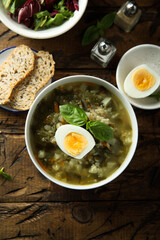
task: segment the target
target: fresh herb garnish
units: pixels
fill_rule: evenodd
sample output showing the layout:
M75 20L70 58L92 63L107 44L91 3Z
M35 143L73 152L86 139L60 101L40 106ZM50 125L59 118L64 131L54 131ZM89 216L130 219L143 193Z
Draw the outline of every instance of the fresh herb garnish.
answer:
M110 127L106 124L99 121L96 121L92 120L87 122L88 118L87 115L83 109L77 106L70 104L64 104L66 105L62 105L59 107L62 117L69 123L78 126L84 126L86 123L86 129L90 131L96 139L100 140L101 141L107 141L113 138L114 137L112 128Z
M64 104L66 105L62 105L59 107L60 111L61 114L66 121L71 124L78 126L82 126L86 124L87 120L87 116L84 110L77 106L70 104Z
M100 140L101 141L106 141L106 142L113 138L113 130L106 124L99 121L96 121L92 120L88 122L87 121L86 129L90 131L96 139Z
M160 99L160 91L157 92L152 94L148 97L152 97L155 98L158 102Z
M4 171L4 167L3 166L0 170L0 175L7 179L8 180L12 180L11 176L5 173Z
M114 22L115 17L116 13L117 12L114 12L110 13L106 15L99 21L98 20L96 25L91 25L93 26L88 27L84 33L82 40L82 46L85 46L96 40L99 36L104 36L104 31L110 27L111 27Z

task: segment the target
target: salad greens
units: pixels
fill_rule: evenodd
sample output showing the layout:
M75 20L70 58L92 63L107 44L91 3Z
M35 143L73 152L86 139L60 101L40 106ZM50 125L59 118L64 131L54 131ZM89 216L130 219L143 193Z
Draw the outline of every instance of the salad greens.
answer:
M84 126L86 123L86 129L90 131L96 139L100 140L101 141L106 141L106 142L113 138L114 136L112 128L106 124L99 121L93 121L95 120L87 121L88 119L87 115L83 109L77 106L70 104L64 104L66 105L61 105L59 108L62 116L65 120L67 122L74 125L79 126Z
M36 30L45 29L50 27L54 25L58 26L62 24L67 20L74 15L74 11L79 10L78 1L79 0L25 0L2 0L2 3L5 9L7 9L9 14L12 18L17 19L18 23L21 23L32 29Z

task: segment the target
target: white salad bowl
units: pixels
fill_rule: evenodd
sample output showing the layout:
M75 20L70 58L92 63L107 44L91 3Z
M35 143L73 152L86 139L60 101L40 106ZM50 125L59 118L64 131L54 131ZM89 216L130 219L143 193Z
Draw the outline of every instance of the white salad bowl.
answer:
M119 89L128 99L131 104L136 107L147 110L151 110L160 108L160 102L155 99L151 97L141 98L132 98L127 95L124 91L124 81L131 70L140 65L145 64L153 70L160 76L160 68L159 64L160 60L160 47L156 45L150 44L143 44L134 47L128 50L121 58L117 67L116 74L116 82Z
M23 24L20 24L14 20L8 15L6 10L3 8L2 1L0 1L0 19L4 25L5 25L14 32L15 32L20 35L28 38L37 39L47 39L56 37L68 31L77 24L77 23L81 18L85 11L87 6L88 0L80 0L78 1L79 5L79 11L75 11L74 14L74 16L65 21L62 25L58 26L54 26L44 30L38 30L36 31L31 29L27 27Z
M74 75L76 76L71 76L63 78L52 83L47 87L37 96L30 109L27 116L25 126L25 140L27 149L30 157L36 167L46 178L55 183L61 186L72 189L81 190L91 189L99 187L104 185L110 182L119 176L125 169L128 165L132 159L136 149L138 138L138 129L137 120L134 112L132 107L127 99L122 95L118 89L111 84L106 81L96 77L84 75ZM74 82L89 82L94 83L100 85L104 87L118 97L119 99L123 104L127 111L129 115L131 120L132 130L132 143L131 145L128 153L122 164L120 166L114 173L104 180L101 181L96 183L85 185L79 185L69 184L56 179L52 176L43 170L43 169L39 164L36 159L33 152L31 140L31 129L32 117L36 109L39 102L54 89L67 83L71 83Z

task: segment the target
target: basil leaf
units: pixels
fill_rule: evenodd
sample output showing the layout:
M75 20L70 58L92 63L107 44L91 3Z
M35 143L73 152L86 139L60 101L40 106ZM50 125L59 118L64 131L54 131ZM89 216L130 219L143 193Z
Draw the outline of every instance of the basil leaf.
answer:
M5 178L8 180L11 180L12 179L10 175L6 174L4 171L4 166L1 170L0 168L0 174Z
M86 30L83 36L82 41L82 46L88 45L89 44L95 40L99 37L99 28L98 30L97 26L93 25L88 28Z
M114 24L115 15L116 17L116 12L112 12L114 13L110 13L106 15L102 18L100 22L101 26L102 29L105 30L112 26L113 22Z
M103 36L104 34L104 30L100 21L97 21L97 26L99 33L100 36Z
M99 121L96 121L92 120L88 122L87 121L86 128L87 130L91 130L90 131L96 139L100 140L101 141L108 141L114 137L113 132L113 130L106 124Z
M110 13L106 15L99 21L98 20L96 25L91 25L93 26L88 27L84 33L82 40L82 46L83 46L87 45L96 40L99 36L103 36L104 34L104 30L105 30L110 27L111 27L114 22L115 17L116 13L117 12L114 12Z
M88 118L84 110L77 106L70 104L64 104L66 105L62 105L59 107L60 111L61 114L66 121L67 122L74 125L81 126L85 125L87 121L87 117Z
M154 93L149 96L150 97L155 98L158 102L160 99L160 91L159 91L155 93Z

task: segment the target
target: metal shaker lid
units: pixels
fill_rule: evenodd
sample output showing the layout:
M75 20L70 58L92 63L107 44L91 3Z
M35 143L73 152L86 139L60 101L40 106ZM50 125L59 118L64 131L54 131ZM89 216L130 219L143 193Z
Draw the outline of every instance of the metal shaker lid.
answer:
M138 9L138 8L137 4L133 1L128 1L124 9L124 13L127 17L131 17L131 16L135 15Z
M109 53L110 51L111 46L110 46L109 42L107 42L104 40L103 40L99 43L98 48L99 52L104 55Z

